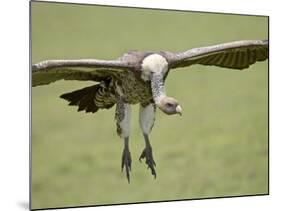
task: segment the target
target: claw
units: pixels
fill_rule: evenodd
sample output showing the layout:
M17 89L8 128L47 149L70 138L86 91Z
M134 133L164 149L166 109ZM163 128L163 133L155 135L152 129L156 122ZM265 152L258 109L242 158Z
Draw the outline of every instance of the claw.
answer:
M122 173L125 165L126 175L127 179L130 184L130 173L129 173L131 170L131 161L132 163L130 151L128 149L124 148L122 156L121 167L121 171Z
M154 160L153 161L152 148L150 147L146 147L143 151L139 158L140 163L144 158L146 159L145 163L147 164L147 168L151 169L151 173L154 177L155 179L156 177L156 172L154 167L156 167L156 164Z
M142 162L142 159L145 158L146 154L145 153L145 148L139 158L139 161Z

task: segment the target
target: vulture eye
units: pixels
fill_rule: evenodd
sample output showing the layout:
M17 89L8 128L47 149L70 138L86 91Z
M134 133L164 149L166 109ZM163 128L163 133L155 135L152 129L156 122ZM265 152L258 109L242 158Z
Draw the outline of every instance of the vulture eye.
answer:
M173 104L171 103L167 103L168 108L169 107L173 107Z

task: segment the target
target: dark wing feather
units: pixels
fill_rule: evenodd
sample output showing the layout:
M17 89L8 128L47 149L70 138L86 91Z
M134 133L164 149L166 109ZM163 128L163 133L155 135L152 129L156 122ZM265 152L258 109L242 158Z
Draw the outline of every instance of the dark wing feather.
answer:
M167 52L166 55L170 68L176 68L188 66L195 64L210 65L228 68L239 69L243 69L247 68L252 64L258 61L263 61L268 59L269 50L268 41L266 40L244 40L205 47L191 49L187 51L180 53L173 53Z
M87 112L91 112L95 113L99 108L95 105L94 100L95 95L99 88L100 88L99 84L93 86L84 88L79 90L74 91L70 93L66 93L60 96L62 98L68 101L69 101L69 105L74 105L78 106L78 111L84 110Z
M104 108L108 109L112 107L115 103L111 97L107 95L101 97L103 97L103 102L98 104L96 102L96 97L100 89L104 89L99 85L101 84L96 84L96 85L73 91L73 92L62 94L60 97L68 101L70 106L78 106L78 111L86 110L84 111L86 112L90 112L94 113L98 111L100 108L104 109Z
M67 80L77 80L86 81L84 80L100 81L106 78L127 70L131 70L134 68L132 64L125 61L117 60L107 61L103 60L87 59L83 59L79 60L51 60L43 61L39 63L32 65L32 86L46 85L48 84L62 79Z

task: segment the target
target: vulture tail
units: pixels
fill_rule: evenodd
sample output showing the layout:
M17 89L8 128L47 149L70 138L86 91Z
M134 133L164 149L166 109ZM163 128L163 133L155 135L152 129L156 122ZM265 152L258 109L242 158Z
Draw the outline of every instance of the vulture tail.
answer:
M103 85L99 84L97 84L92 86L81 89L68 93L62 94L60 97L68 101L70 105L74 106L78 106L78 111L86 110L84 111L86 112L90 112L94 113L98 111L100 109L108 109L112 107L115 103L114 99L112 98L109 91L108 92L108 88Z

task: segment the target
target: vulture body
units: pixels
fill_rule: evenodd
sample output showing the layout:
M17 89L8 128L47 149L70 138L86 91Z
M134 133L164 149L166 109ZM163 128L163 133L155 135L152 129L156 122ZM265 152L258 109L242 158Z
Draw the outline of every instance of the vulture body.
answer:
M60 97L68 101L70 105L78 106L78 111L90 112L94 113L101 109L109 109L116 105L115 117L117 126L117 132L120 137L124 139L124 147L122 157L121 167L126 169L126 176L130 183L131 158L129 147L131 104L140 104L139 119L141 128L145 141L145 147L140 156L139 160L145 159L145 161L152 174L156 178L155 164L149 139L149 135L154 124L156 108L157 107L165 113L169 115L176 114L181 114L182 109L176 99L166 96L164 83L170 69L189 66L194 64L209 65L242 70L259 61L265 61L268 57L268 40L244 40L233 42L198 48L191 49L184 52L176 53L165 51L146 52L134 51L130 51L119 58L115 60L101 60L91 59L69 60L47 60L32 65L32 86L46 85L62 79L67 80L94 81L99 83L85 88L61 95Z

